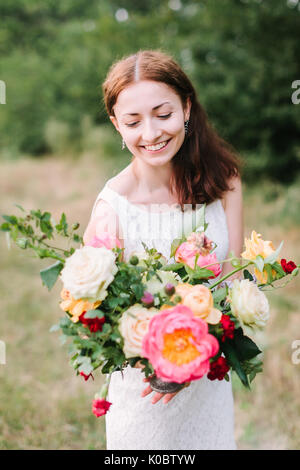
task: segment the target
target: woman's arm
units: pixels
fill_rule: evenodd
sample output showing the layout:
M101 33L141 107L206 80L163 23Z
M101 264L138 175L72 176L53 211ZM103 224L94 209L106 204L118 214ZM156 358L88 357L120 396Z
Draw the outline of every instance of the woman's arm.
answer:
M227 254L227 258L230 251L234 252L235 256L240 257L243 250L244 238L243 202L242 191L242 185L241 180L238 176L230 180L229 185L234 189L231 191L227 191L223 200L225 207L225 211L228 229L229 241L229 249ZM229 261L223 264L222 277L230 272L234 269ZM241 272L238 272L226 279L231 281L241 276Z
M123 237L119 223L118 216L112 208L107 202L103 200L99 200L96 206L92 216L85 231L83 236L83 240L85 245L91 241L94 236L98 236L100 237L103 232L108 232L111 236L119 239L122 249L124 246L123 241Z

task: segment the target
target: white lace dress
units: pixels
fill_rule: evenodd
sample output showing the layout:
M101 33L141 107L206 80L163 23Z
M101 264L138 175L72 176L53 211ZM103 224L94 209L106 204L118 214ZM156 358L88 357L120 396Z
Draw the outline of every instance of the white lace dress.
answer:
M107 398L112 404L106 416L106 441L108 450L191 450L236 449L234 434L234 408L231 382L221 381L211 381L205 377L191 382L190 386L182 390L168 403L164 404L162 399L155 404L151 403L154 392L142 398L140 393L148 386L143 380L144 375L140 369L128 367L122 372L116 372L112 374ZM196 210L182 214L178 204L164 213L162 206L156 213L152 204L150 213L145 206L131 204L108 186L110 179L96 198L93 211L99 198L107 201L118 214L124 237L124 253L127 260L132 251L143 251L141 240L150 247L154 247L171 262L175 262L170 257L170 241L180 234L184 227L189 227L191 215L197 217L201 204ZM228 235L226 219L221 201L217 200L206 206L205 218L209 225L206 232L207 236L217 244L216 253L218 259L225 259L228 251Z

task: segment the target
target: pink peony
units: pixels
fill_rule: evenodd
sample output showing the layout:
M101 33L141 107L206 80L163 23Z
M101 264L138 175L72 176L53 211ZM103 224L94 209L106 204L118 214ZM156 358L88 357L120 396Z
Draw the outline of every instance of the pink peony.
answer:
M106 400L102 398L101 399L97 399L93 400L93 402L92 411L95 416L98 417L105 415L109 409L112 403L111 403Z
M121 244L118 238L111 235L107 232L103 232L100 237L94 236L93 239L85 246L91 246L96 248L105 247L105 248L110 249L117 247L121 248Z
M213 278L218 276L222 270L220 265L218 262L215 252L204 255L200 253L196 246L192 243L188 242L183 242L177 249L175 255L175 262L182 262L188 265L192 269L194 269L195 259L197 254L199 254L199 257L197 261L197 266L202 267L214 263L216 263L206 268L212 271L215 274L208 278Z
M203 320L194 316L193 312L188 307L181 305L176 305L175 307L162 310L150 320L147 334L144 336L142 346L142 356L148 358L155 370L156 375L163 380L180 383L193 380L197 380L209 372L210 368L209 359L217 354L219 348L219 344L216 338L212 335L208 333L208 324Z

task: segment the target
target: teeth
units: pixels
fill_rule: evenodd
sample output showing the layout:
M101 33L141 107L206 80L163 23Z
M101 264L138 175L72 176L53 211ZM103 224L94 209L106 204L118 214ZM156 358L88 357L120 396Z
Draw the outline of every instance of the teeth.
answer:
M167 141L163 142L162 142L156 145L150 146L146 146L144 147L148 150L155 151L160 149L164 147L167 143Z

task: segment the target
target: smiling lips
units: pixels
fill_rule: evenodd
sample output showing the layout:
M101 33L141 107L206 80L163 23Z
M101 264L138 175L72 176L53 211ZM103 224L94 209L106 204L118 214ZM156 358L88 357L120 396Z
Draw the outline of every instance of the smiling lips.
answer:
M142 146L148 151L158 151L162 149L167 146L167 145L171 139L164 141L159 143L155 145Z

